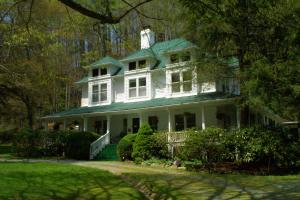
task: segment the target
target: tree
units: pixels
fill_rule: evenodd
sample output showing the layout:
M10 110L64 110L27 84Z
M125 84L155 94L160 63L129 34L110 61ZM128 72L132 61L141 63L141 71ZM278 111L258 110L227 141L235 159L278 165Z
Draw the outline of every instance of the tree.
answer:
M274 0L270 1L264 0L251 1L247 0L225 1L199 0L180 0L183 6L189 11L188 20L190 25L186 34L190 38L198 44L204 51L210 55L216 55L211 57L214 61L227 59L231 57L236 57L239 62L240 70L239 77L241 85L241 92L244 105L255 107L267 107L276 113L287 118L296 120L300 118L300 111L299 90L300 86L299 65L300 17L299 15L300 5L299 1ZM245 116L244 121L248 120Z

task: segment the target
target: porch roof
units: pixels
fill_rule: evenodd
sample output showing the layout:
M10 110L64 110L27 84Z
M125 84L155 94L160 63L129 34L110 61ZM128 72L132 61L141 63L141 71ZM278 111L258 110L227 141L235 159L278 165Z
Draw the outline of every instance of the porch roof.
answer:
M222 100L237 97L236 95L220 93L218 92L214 92L212 93L208 93L191 96L171 98L158 98L145 101L134 102L128 103L121 102L113 103L109 105L97 106L76 108L53 114L43 117L43 119L59 118L75 116L95 113L106 113L122 111L127 111L141 109L145 109L159 107L163 107L183 105L187 104L200 102L205 101L218 100Z

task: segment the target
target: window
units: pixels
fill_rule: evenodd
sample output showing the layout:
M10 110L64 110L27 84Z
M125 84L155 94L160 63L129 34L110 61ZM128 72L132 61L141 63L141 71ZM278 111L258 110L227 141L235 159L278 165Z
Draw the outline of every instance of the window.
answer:
M173 63L178 63L179 62L179 58L178 54L172 54L170 57L170 62Z
M141 77L143 78L133 79L129 80L129 96L130 98L139 97L143 97L147 95L146 81L146 77Z
M107 131L107 120L98 120L94 122L94 128L95 132L101 134L105 134Z
M93 85L92 88L92 103L96 103L99 102L99 85Z
M182 62L189 61L191 60L191 56L189 52L187 52L183 53L183 55L181 56L181 60Z
M172 83L172 93L180 92L180 73L172 73L171 77L172 81L171 79Z
M107 69L108 68L104 67L100 69L100 72L101 76L106 75L107 75Z
M175 131L180 131L184 130L184 115L182 114L178 114L180 115L175 115Z
M195 113L188 113L184 116L186 117L186 128L191 128L196 127L196 117Z
M158 129L158 117L156 116L149 116L148 118L148 122L150 126L153 131L157 131Z
M186 71L182 73L183 85L183 91L186 92L191 91L192 89L192 72L190 71Z
M107 101L107 84L105 83L106 84L101 84L100 87L100 101Z
M129 65L129 71L134 70L136 70L136 62L130 62Z
M146 67L146 60L140 60L139 62L138 60L138 65L139 69L142 69Z
M172 73L171 76L171 89L172 93L185 92L190 92L192 89L192 71L183 71L185 72L180 72Z
M95 69L93 69L92 72L92 77L96 77L99 76L99 69L97 68Z
M129 80L129 96L130 98L135 97L137 96L136 85L136 79L133 79Z
M139 96L146 96L146 78L139 78Z

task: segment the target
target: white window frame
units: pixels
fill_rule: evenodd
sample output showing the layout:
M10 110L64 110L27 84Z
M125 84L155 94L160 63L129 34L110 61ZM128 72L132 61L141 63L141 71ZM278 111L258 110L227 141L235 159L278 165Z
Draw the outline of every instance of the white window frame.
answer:
M109 101L108 100L108 84L106 83L100 83L99 86L99 102L101 103ZM106 95L105 93L106 97L105 101L104 99L103 101L102 98L104 96L102 96L105 91ZM106 85L106 89L103 91L102 90L102 85Z
M147 68L147 65L148 63L146 59L140 59L141 60L131 61L128 63L128 71L131 72L138 70L143 70ZM131 70L129 68L129 64L131 63L135 63L135 69ZM143 66L141 69L139 62L144 60L145 62L144 68Z
M189 70L186 70L182 71L176 71L170 72L171 92L173 94L185 93L189 93L193 91L193 71ZM184 82L183 78L183 74L188 72L191 73L191 79L189 80L185 80ZM172 82L172 75L175 74L179 74L179 78L180 78L179 82ZM191 89L188 91L184 91L184 85L185 83L189 83L189 81L191 85ZM173 92L173 85L176 85L174 84L179 84L180 86L180 90L177 92Z
M128 98L131 99L142 98L147 97L147 77L145 76L141 77L132 78L128 79ZM140 86L140 81L141 79L145 79L145 84L144 86ZM137 95L134 96L130 96L130 92L131 90L135 90L135 94ZM130 87L130 83L131 81L135 81L135 87ZM141 95L140 92L141 94L140 90L143 89L145 89L145 95Z

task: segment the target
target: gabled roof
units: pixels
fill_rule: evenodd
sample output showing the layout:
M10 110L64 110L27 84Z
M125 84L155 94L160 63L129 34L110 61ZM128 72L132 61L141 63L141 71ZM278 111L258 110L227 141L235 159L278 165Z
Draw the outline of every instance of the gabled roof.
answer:
M74 116L78 115L82 115L96 113L105 113L122 111L126 111L140 109L146 109L158 107L172 106L185 105L183 104L197 103L202 101L219 100L224 100L229 98L233 98L237 97L236 95L220 93L218 92L211 93L207 93L191 96L171 98L158 98L145 101L134 102L130 103L119 102L117 103L113 103L109 105L76 108L61 112L49 115L42 118L56 118Z
M102 58L95 62L87 66L84 67L87 68L92 68L101 66L106 65L111 65L119 67L122 67L122 64L117 60L109 56L105 56L107 57Z

